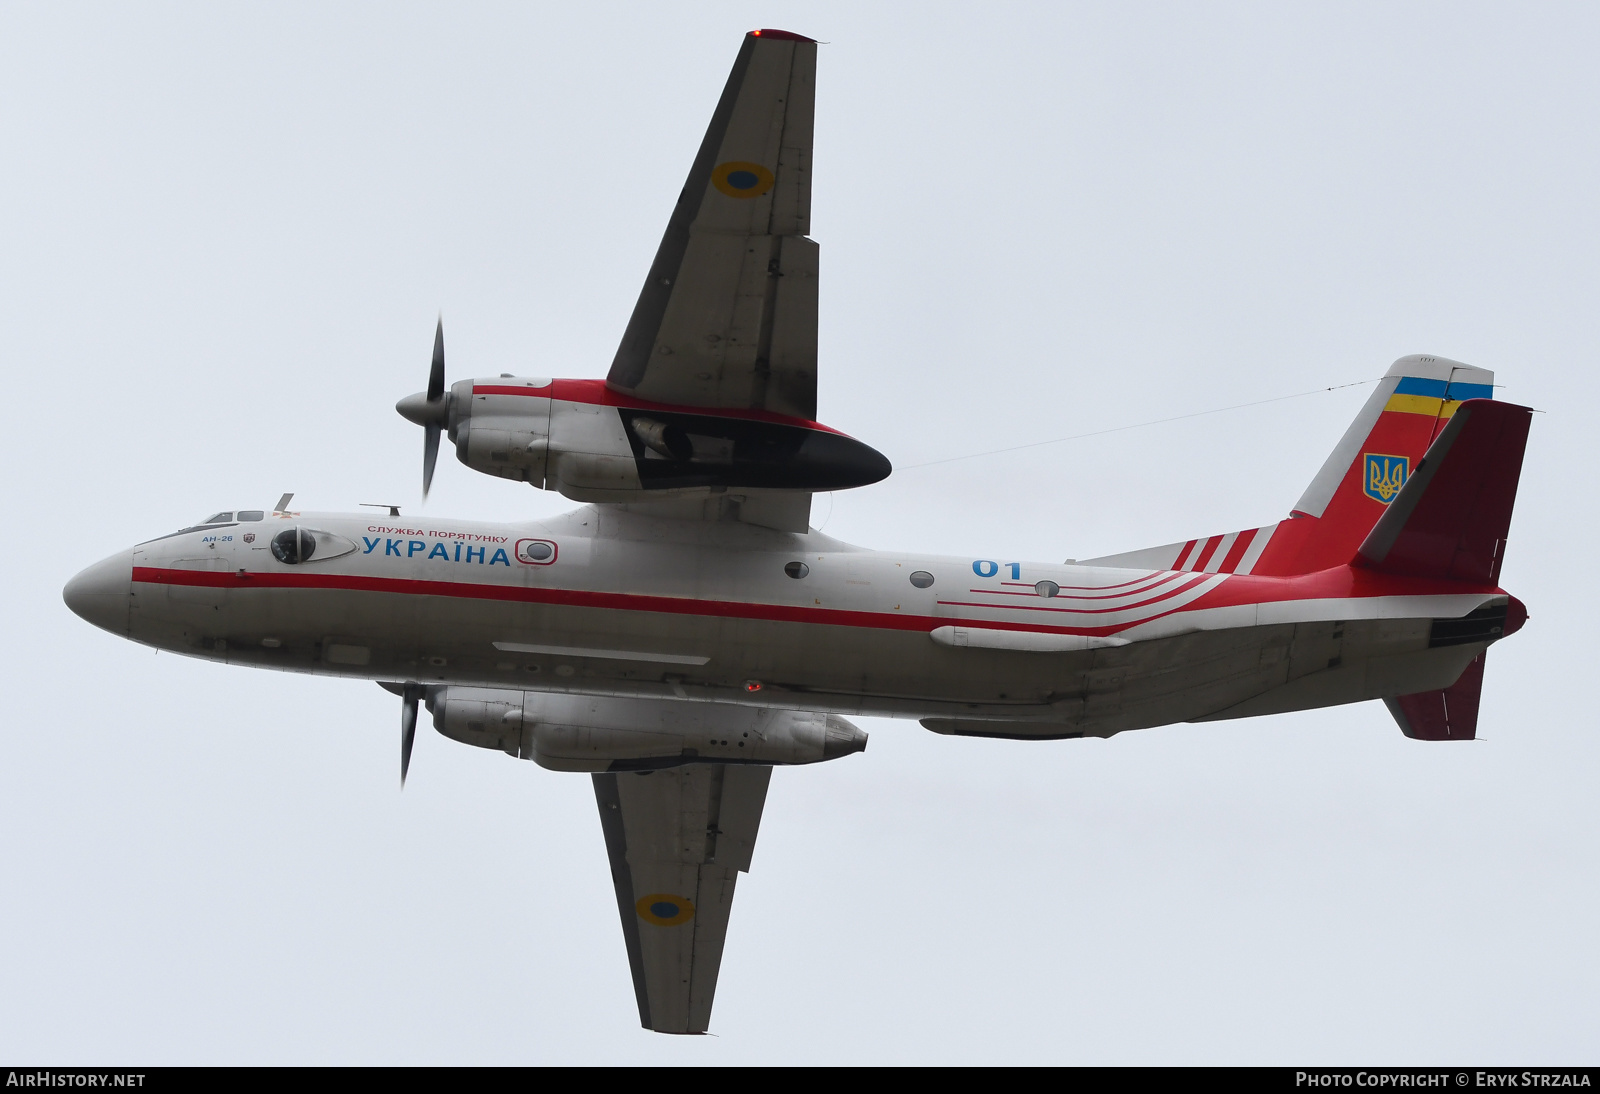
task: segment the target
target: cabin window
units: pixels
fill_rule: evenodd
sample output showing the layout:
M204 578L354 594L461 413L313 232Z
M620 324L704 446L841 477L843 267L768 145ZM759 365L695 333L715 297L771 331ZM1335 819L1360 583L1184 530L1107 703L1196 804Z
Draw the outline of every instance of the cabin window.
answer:
M925 589L931 587L934 583L934 577L930 572L918 570L909 575L910 584L919 589Z
M1038 595L1042 597L1051 598L1056 597L1060 591L1060 586L1055 582L1048 580L1041 580L1035 584L1035 590Z
M791 561L784 566L784 571L790 578L797 579L801 579L807 576L809 572L809 568L805 563L798 561Z

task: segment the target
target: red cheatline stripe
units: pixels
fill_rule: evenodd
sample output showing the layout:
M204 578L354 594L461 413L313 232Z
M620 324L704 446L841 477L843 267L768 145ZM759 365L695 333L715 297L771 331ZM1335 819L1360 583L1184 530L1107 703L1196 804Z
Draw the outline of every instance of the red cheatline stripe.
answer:
M1196 571L1203 570L1224 537L1223 535L1217 535L1209 538L1205 541L1205 545L1194 562L1189 568Z
M1157 571L1153 576L1149 574L1124 582L1111 585L1097 586L1073 586L1063 585L1059 587L1065 590L1074 590L1097 591L1123 588L1130 585L1134 585L1153 580L1164 580L1170 575L1171 571Z
M668 413L682 413L756 421L792 426L847 436L839 431L815 421L756 409L665 404L634 398L613 390L602 380L557 379L542 387L507 385L473 385L473 395L505 395L538 397L580 403Z
M1123 589L1103 596L1073 595L1066 598L1074 600L1102 600L1133 596L1155 589L1168 582L1180 579L1175 571L1163 571L1154 578L1141 579L1147 583L1138 588ZM971 594L1025 598L1037 598L1038 594L1032 585L1027 585L1028 592L973 588L968 590ZM1063 594L1071 590L1090 588L1085 587L1059 586ZM1013 605L995 604L996 608L1009 608ZM1108 589L1117 589L1121 586L1107 586Z
M1238 533L1237 538L1219 568L1220 572L1233 573L1255 536L1257 529L1250 529Z
M239 589L266 588L292 588L409 594L591 608L925 632L946 625L1060 634L1096 633L1078 628L1042 626L1034 623L946 618L836 609L694 599L688 598L541 588L528 588L476 583L369 577L355 575L292 573L253 573L243 577L230 573L134 567L132 581L142 583Z
M237 573L133 567L133 583L225 588L296 588L406 594L590 608L924 632L943 625L1049 634L1110 635L1135 625L1128 623L1097 627L1053 627L1030 622L928 616L671 597L325 573L251 573L241 577ZM1196 601L1137 622L1144 623L1176 612L1251 603L1280 603L1304 599L1353 598L1398 595L1439 595L1502 591L1492 585L1397 576L1348 565L1290 578L1240 577L1220 583ZM1197 575L1184 586L1189 587L1216 575ZM1127 609L1098 609L1087 615Z
M1217 576L1213 574L1197 574L1157 596L1131 604L1109 607L1082 609L1051 607L1044 605L999 605L991 603L948 601L937 601L941 605L987 608L1009 611L1041 611L1058 613L1087 615L1131 611L1163 602ZM982 626L991 625L985 621Z

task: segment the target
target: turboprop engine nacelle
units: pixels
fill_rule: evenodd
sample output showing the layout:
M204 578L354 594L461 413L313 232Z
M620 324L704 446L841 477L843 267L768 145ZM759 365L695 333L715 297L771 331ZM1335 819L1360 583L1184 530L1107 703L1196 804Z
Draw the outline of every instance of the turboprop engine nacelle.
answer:
M670 767L693 762L738 762L783 765L815 763L862 751L868 735L847 720L833 715L720 704L574 696L521 691L451 686L433 691L427 700L437 730L447 737L476 746L501 750L553 770L599 772Z
M584 502L629 501L739 489L818 491L843 489L879 481L891 472L889 461L869 446L816 423L761 411L673 407L643 402L615 392L598 380L554 380L504 375L456 382L442 398L430 401L423 393L401 400L396 409L411 421L445 428L460 461L476 471L530 483Z

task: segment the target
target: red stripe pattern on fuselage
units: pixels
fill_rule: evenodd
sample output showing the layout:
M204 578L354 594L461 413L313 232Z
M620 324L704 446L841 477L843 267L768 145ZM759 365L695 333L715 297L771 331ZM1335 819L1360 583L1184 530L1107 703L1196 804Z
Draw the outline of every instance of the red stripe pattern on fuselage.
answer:
M1001 630L1105 637L1177 612L1256 604L1405 595L1441 595L1501 591L1490 587L1402 577L1346 566L1288 579L1167 572L1147 576L1173 582L1156 596L1143 596L1149 589L1127 590L1130 603L1079 608L976 601L941 601L945 605L1032 615L1021 619L905 615L901 613L657 595L332 573L237 573L134 566L133 583L232 589L285 589L330 590L475 599L597 609L905 631L927 631L954 624ZM1079 626L1045 621L1033 613L1043 611L1081 618ZM1092 622L1096 617L1115 612L1127 613L1113 622ZM1184 595L1206 586L1195 599Z

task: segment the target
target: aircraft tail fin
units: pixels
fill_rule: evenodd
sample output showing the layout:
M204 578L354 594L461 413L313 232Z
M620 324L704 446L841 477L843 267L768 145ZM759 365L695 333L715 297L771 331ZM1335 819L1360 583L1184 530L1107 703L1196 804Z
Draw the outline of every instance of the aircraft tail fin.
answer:
M1466 400L1493 398L1493 373L1439 357L1415 355L1396 360L1293 509L1289 520L1281 522L1254 573L1285 576L1310 572L1350 563L1364 539L1394 502L1428 450Z
M1489 399L1493 393L1493 372L1435 356L1413 355L1394 362L1286 520L1273 525L1090 560L1089 564L1138 568L1287 576L1348 564L1376 524L1393 503L1435 439L1441 435L1465 401Z

